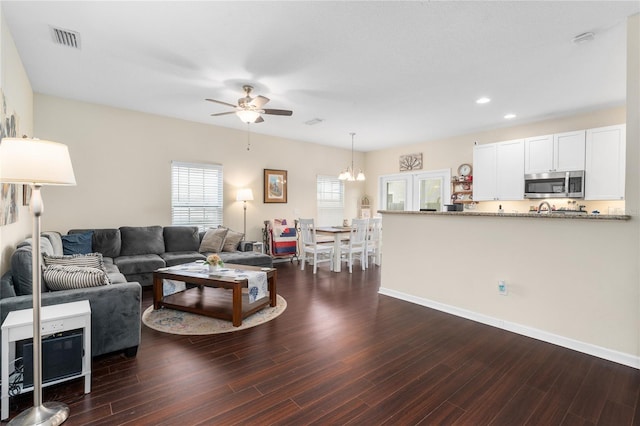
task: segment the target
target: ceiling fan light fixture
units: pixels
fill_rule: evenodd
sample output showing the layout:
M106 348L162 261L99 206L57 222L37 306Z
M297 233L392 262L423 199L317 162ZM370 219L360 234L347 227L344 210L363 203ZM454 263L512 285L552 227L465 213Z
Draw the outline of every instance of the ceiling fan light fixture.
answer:
M260 113L258 111L252 110L240 110L236 112L236 114L240 119L242 121L245 123L253 123L260 117Z

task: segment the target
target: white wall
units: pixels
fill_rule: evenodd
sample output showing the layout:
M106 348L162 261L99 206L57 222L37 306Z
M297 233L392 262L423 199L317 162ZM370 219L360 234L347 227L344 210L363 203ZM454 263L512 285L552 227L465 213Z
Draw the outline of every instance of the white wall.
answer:
M21 60L17 52L13 39L5 22L4 17L0 17L0 86L5 96L8 113L16 112L19 119L19 132L32 137L33 131L33 94L31 86ZM4 226L0 227L0 274L4 273L9 267L10 257L17 242L31 234L32 220L27 206L22 206L22 187L19 185L17 201L19 205L18 221Z
M35 130L38 137L68 144L78 185L74 187L47 187L43 191L46 212L42 217L43 229L65 232L72 228L92 228L170 224L170 161L218 163L224 165L224 224L241 232L243 225L242 202L235 201L236 189L244 187L252 188L255 200L247 203L247 239L262 241L261 230L264 220L282 217L292 220L297 217L316 217L316 178L318 174L335 175L351 161L351 151L251 133L251 150L247 152L247 132L240 131L44 95L36 93L34 104ZM288 170L288 204L263 204L263 172L264 168ZM349 182L346 186L346 218L354 217L363 184ZM362 163L362 154L358 154L358 163Z

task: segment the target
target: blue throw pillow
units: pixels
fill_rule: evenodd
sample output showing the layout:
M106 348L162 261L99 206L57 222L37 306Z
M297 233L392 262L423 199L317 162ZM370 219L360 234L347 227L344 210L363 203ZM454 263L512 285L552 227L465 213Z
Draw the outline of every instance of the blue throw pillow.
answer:
M62 236L63 254L66 255L83 254L87 254L92 253L92 241L93 231L90 232L73 234Z

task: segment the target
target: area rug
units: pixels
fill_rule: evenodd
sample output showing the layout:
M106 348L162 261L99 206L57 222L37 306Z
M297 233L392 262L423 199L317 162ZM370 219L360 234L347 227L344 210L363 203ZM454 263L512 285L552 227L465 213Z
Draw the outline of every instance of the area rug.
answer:
M268 306L243 320L242 325L238 327L234 327L231 322L196 314L164 308L156 311L152 306L148 307L144 312L142 316L143 323L148 327L158 331L172 334L185 335L205 335L225 333L241 330L257 326L272 320L284 312L287 306L286 300L281 296L277 294L277 307L272 307Z

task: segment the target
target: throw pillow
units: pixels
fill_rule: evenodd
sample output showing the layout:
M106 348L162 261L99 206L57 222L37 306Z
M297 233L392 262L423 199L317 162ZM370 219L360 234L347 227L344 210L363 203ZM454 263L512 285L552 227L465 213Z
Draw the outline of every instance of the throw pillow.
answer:
M66 235L61 237L62 240L63 252L64 255L82 254L87 254L92 252L92 240L93 232L88 232L84 233Z
M43 275L44 281L49 289L53 291L75 289L101 286L110 284L106 273L98 268L82 267L63 265L50 265L45 268Z
M82 268L93 268L98 269L106 273L107 272L104 263L102 253L90 253L85 255L50 256L43 256L44 262L44 266L46 267L54 265L65 266L70 266ZM107 284L111 284L107 274Z
M222 251L226 235L228 230L225 228L219 228L215 229L211 228L204 235L199 248L199 252L210 252L217 253Z
M88 253L90 254L58 256L43 256L45 266L57 265L66 266L84 267L95 268L105 271L103 257L101 253Z
M245 234L228 229L224 243L222 251L231 252L238 251L238 245L242 240Z

